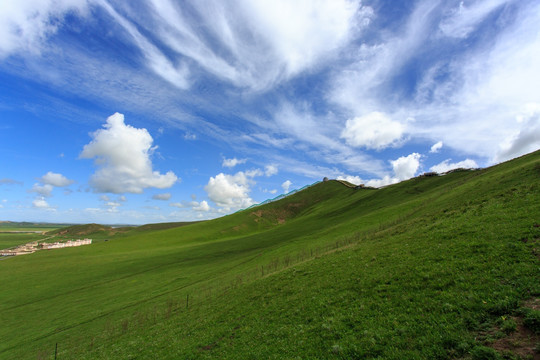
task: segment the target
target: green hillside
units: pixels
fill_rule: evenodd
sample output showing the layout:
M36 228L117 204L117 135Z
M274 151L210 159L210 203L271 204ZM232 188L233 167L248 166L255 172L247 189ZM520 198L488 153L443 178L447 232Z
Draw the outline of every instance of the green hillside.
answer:
M180 226L148 227L110 235L110 241L80 247L45 251L0 261L1 359L53 359L57 343L59 359L171 359L188 358L243 359L378 358L382 359L515 358L526 348L531 357L538 348L540 273L540 151L484 170L454 172L444 176L416 178L381 189L355 189L336 181L321 182L286 198L217 219Z

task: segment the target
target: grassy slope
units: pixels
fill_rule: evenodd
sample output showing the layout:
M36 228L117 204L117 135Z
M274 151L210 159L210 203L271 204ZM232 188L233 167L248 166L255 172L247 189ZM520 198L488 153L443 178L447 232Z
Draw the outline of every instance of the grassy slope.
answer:
M0 357L34 358L41 351L48 355L54 343L59 342L61 358L155 358L177 358L179 354L193 357L240 358L340 357L427 358L461 356L475 347L474 335L497 317L515 309L524 298L538 295L538 258L530 252L538 243L539 202L540 155L536 153L486 170L451 174L442 177L414 179L380 190L353 190L335 182L321 183L285 199L219 219L178 228L119 237L111 241L85 247L44 252L0 262L3 290L0 294L2 319ZM189 293L191 306L186 311L185 302ZM343 247L340 251L323 254L335 247Z
M4 233L0 232L0 249L6 249L10 248L30 242L44 239L47 237L40 234L22 233L10 233L8 232ZM21 231L19 230L13 230L16 231Z
M31 233L37 231L45 233L45 232L66 226L68 225L63 224L30 223L27 222L0 222L0 249L6 249L34 241L41 241L49 236L39 233Z

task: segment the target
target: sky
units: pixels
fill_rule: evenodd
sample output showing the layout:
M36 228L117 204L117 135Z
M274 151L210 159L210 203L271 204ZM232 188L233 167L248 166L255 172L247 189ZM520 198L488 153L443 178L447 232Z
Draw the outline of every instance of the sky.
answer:
M208 0L186 1L158 0L136 1L104 0L0 0L0 220L77 223L134 224L210 219L228 214L329 177L379 187L391 184L431 171L444 172L457 167L474 168L494 165L540 148L540 2L536 0L407 1L385 0Z

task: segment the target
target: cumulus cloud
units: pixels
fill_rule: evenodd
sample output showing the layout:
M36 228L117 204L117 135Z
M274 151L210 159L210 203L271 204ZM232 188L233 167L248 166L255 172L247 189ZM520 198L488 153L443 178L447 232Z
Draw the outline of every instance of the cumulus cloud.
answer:
M172 207L183 208L191 208L196 211L200 211L207 212L211 210L211 208L208 203L208 202L204 200L200 202L195 201L191 201L189 202L185 201L179 202L171 203L168 205Z
M41 185L39 183L35 183L30 191L30 192L34 192L42 196L43 197L48 197L52 196L53 186L49 184Z
M411 154L397 159L392 161L391 162L395 176L399 181L405 180L414 177L420 165L420 161L421 155L417 153L413 153Z
M171 193L163 193L161 194L154 194L152 197L152 199L157 200L161 200L166 201L170 200L171 196L172 196Z
M386 114L379 112L372 112L362 116L347 120L345 127L341 134L341 138L344 138L349 145L357 147L364 147L368 149L375 149L379 150L394 145L402 137L404 130L404 126L400 123L389 118Z
M125 197L123 196L118 196L116 200L116 201L110 198L112 197L105 195L101 195L99 199L102 201L102 205L103 211L107 212L108 213L117 213L119 212L118 208L122 206L122 202L123 202L127 201Z
M344 175L341 175L337 177L337 180L344 180L352 184L359 185L363 183L363 180L358 176L348 175L342 176Z
M193 210L197 211L201 211L208 212L210 209L210 207L207 201L203 200L198 205L193 207Z
M45 175L38 179L41 183L35 183L29 192L34 192L40 195L41 198L47 197L51 197L54 187L65 187L70 185L74 183L74 180L67 179L66 177L61 174L55 173L49 171ZM71 192L67 191L66 195Z
M34 199L32 203L33 207L39 209L52 209L45 199L46 198L41 197L37 197L39 198Z
M420 166L421 155L417 153L413 153L406 156L402 156L395 160L391 160L390 163L392 167L393 176L387 175L377 179L364 180L358 176L349 175L343 176L338 176L338 180L345 180L353 184L359 185L360 184L364 184L371 187L381 187L397 183L401 181L409 179L415 176Z
M222 164L223 167L233 168L234 167L237 165L245 163L248 160L246 159L242 159L232 158L230 159L224 158Z
M124 123L124 115L116 113L108 118L104 128L98 130L92 134L93 140L83 148L79 158L95 158L95 164L100 169L90 178L90 183L96 192L111 193L142 193L144 189L152 187L162 189L171 187L177 182L178 178L172 171L162 174L152 169L151 155L157 147L152 147L153 139L145 128L138 129Z
M208 195L209 199L219 206L227 210L244 208L253 205L254 202L249 195L253 181L251 176L243 172L239 172L233 175L230 175L222 173L210 178L208 183L204 188Z
M286 180L286 181L282 183L281 187L283 188L284 193L288 193L291 185L292 185L292 182L290 180Z
M439 141L432 146L430 150L430 153L438 153L439 151L443 146L443 142L441 141Z
M473 160L471 159L467 159L459 162L453 163L451 163L451 159L447 159L440 163L431 167L430 171L439 173L443 173L454 169L460 168L469 169L474 168L478 168L478 167L477 163Z
M57 187L63 187L68 186L74 183L76 181L68 179L64 176L63 175L58 173L49 172L43 176L39 179L43 184L48 184Z

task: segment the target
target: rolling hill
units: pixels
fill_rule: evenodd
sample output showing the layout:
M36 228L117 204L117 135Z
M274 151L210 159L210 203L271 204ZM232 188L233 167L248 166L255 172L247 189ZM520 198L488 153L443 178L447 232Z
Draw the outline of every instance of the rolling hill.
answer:
M47 251L0 261L1 293L0 359L53 359L57 349L57 359L112 359L243 358L247 359L336 358L424 359L513 357L533 355L538 341L540 274L539 270L540 208L540 151L487 169L449 173L443 176L419 177L380 189L355 189L336 181L320 182L287 197L214 220L180 226L154 225L110 235L110 240L83 247Z

